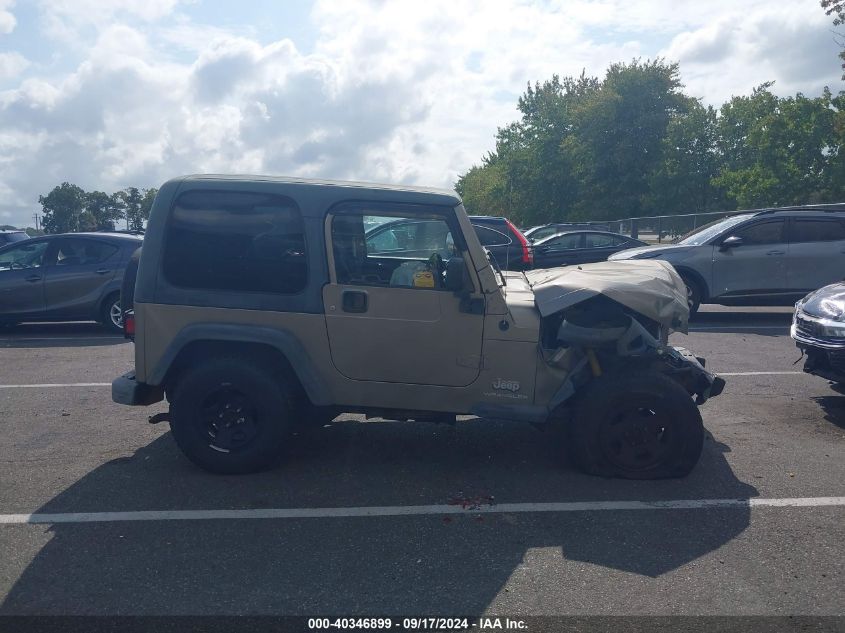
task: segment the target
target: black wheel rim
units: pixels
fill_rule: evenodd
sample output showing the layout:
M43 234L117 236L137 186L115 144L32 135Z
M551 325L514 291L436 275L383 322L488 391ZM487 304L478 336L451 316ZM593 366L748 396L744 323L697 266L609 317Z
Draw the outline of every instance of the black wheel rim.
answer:
M203 402L201 426L204 434L208 437L210 449L228 453L241 451L248 447L259 434L258 418L256 410L247 396L231 385L223 385L208 395Z
M658 401L643 398L630 401L614 409L602 426L600 434L600 444L605 457L616 466L628 471L646 471L660 466L672 452L674 436L672 420Z

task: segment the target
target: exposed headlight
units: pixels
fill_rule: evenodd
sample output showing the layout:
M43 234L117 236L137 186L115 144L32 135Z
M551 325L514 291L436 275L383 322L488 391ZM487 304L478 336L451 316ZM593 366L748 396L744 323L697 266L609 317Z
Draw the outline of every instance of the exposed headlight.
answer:
M823 336L826 336L834 338L845 338L845 324L837 325L819 324L818 326L820 334Z

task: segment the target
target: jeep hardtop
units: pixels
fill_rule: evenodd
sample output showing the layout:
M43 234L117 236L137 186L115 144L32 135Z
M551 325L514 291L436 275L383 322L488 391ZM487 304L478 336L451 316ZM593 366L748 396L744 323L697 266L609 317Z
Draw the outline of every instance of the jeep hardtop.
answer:
M269 177L191 176L168 181L159 191L150 214L134 296L135 369L113 381L113 401L128 405L149 405L167 398L172 436L189 460L212 472L244 474L273 465L295 427L324 424L345 412L389 419L454 422L458 414L529 422L542 427L563 425L571 458L587 473L643 479L685 476L697 463L704 438L698 406L721 391L725 382L704 369L703 360L667 344L669 331L687 331L688 309L684 284L669 264L657 261L608 262L557 269L516 272L500 271L482 247L455 192L426 188ZM389 230L373 231L374 227L393 222Z

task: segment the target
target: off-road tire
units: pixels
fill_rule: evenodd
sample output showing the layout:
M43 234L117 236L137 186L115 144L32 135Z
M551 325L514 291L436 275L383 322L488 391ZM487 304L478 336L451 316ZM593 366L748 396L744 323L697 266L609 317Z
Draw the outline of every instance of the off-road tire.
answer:
M112 332L116 332L123 333L122 316L120 298L120 293L116 292L109 295L105 300L101 308L100 321L104 326ZM116 320L116 314L121 315L119 321Z
M656 479L685 477L698 462L703 447L704 431L699 410L683 387L669 377L648 369L631 375L611 374L594 379L579 396L569 428L568 439L570 457L577 467L588 474L629 479Z
M209 472L221 474L240 474L262 471L276 464L289 437L294 409L289 380L284 374L263 363L259 363L235 356L212 358L185 370L180 376L170 405L170 426L176 443L189 460ZM230 401L243 404L241 414L238 405L227 408L224 403ZM226 414L226 420L218 416ZM223 442L224 434L229 441ZM238 443L238 432L242 443Z
M682 273L681 278L686 286L688 303L690 315L691 317L695 315L700 307L702 296L702 289L700 284L689 275Z

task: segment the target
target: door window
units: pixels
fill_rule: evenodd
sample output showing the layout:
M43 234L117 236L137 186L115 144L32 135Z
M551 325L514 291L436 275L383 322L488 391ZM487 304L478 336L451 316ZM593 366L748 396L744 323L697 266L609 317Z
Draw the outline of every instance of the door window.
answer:
M845 224L838 220L821 218L813 219L794 219L791 231L790 241L795 243L806 242L820 242L845 240Z
M105 262L119 250L112 244L94 240L70 238L61 240L56 259L56 266L83 265L93 265Z
M38 268L42 266L44 262L44 258L48 245L48 241L40 241L34 243L28 242L10 249L0 255L0 270L13 270L34 268Z
M766 244L781 243L785 241L784 234L785 221L782 219L772 221L760 222L738 230L730 234L743 238L743 244Z
M383 216L356 213L336 215L332 218L332 247L337 281L342 284L367 285L429 289L444 289L445 262L456 253L450 227L443 217L417 217Z
M581 248L581 242L582 234L577 233L559 236L544 243L543 246L549 246L557 250L564 250Z

